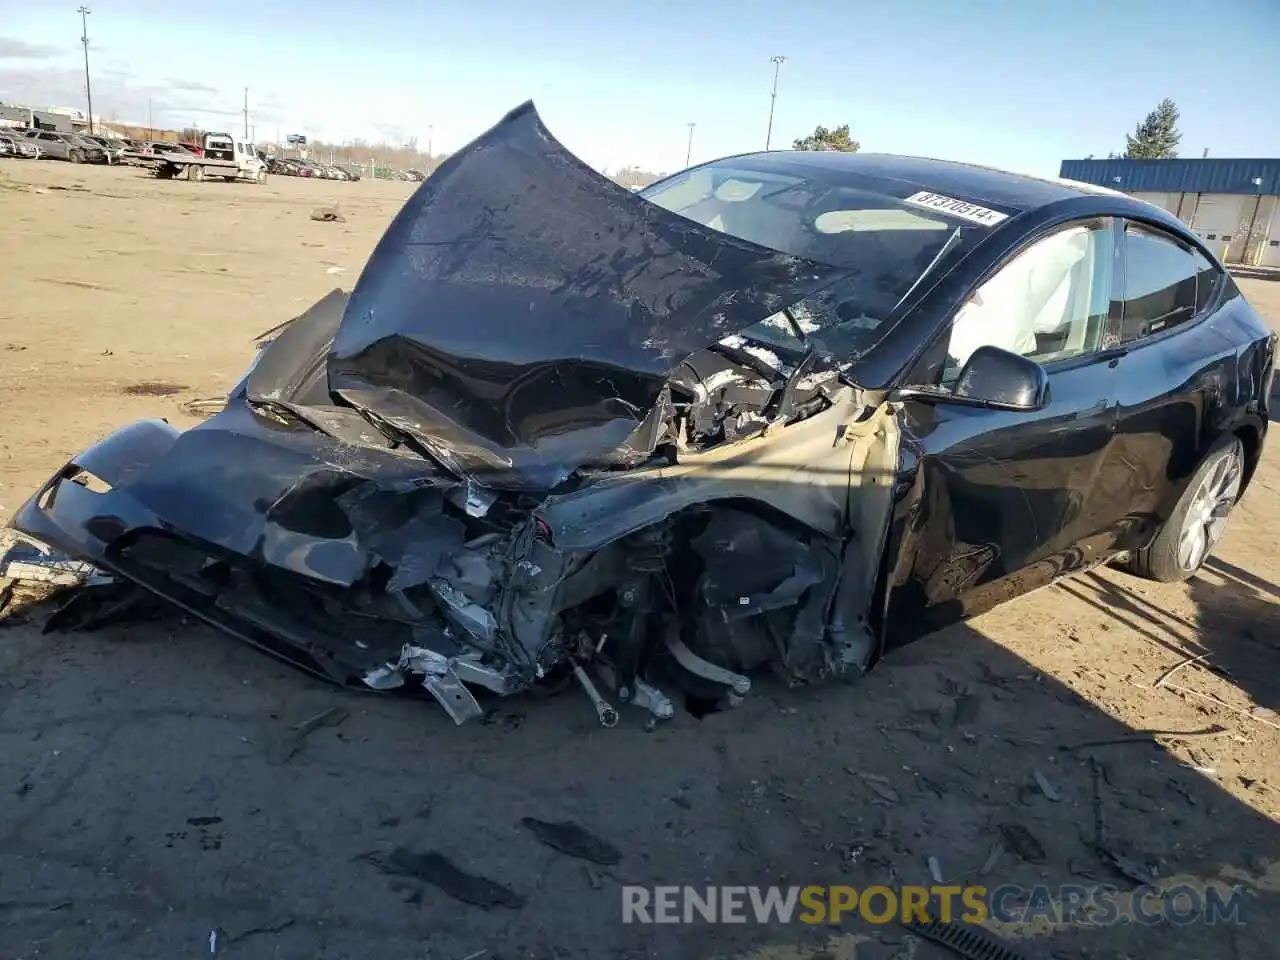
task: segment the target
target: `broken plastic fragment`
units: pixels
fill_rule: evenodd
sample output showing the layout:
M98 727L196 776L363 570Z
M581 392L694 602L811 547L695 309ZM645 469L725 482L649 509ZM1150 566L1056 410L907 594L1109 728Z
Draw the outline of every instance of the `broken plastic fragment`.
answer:
M468 480L465 487L456 488L449 493L447 498L457 506L461 507L468 516L476 518L484 517L497 499L497 495L494 491L488 490Z
M51 586L95 586L114 582L112 577L98 570L93 564L75 559L31 538L7 530L0 538L0 576L27 582L45 583Z
M480 605L473 602L447 582L440 579L432 579L429 584L433 592L444 608L445 615L449 621L479 640L489 643L493 643L497 630L497 623L492 613Z
M398 669L422 675L422 685L440 704L455 722L460 725L466 721L483 715L483 711L474 697L456 674L449 659L438 653L424 647L406 645L403 649Z
M395 689L403 686L405 681L398 665L388 663L368 671L362 678L363 682L372 689L379 690L386 690Z

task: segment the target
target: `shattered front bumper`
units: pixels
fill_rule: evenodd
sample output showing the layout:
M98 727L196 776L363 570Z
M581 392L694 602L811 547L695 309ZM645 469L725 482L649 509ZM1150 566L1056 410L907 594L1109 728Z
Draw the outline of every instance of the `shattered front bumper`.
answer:
M71 460L20 507L10 522L11 527L119 578L134 583L231 636L302 669L343 686L364 690L427 690L459 724L483 712L462 679L503 695L524 687L518 677L465 652L447 632L424 621L371 620L341 621L307 614L304 603L280 603L280 589L304 598L326 588L289 571L257 569L253 560L183 535L130 493L129 487L169 454L181 433L163 420L144 420L122 428ZM405 684L409 676L421 679L421 686Z

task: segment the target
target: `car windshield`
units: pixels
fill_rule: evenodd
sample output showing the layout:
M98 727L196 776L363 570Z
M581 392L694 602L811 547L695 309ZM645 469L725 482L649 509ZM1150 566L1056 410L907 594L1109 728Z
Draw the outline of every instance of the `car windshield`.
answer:
M822 292L740 332L743 337L788 350L802 349L809 343L836 358L855 359L880 339L896 308L926 272L945 255L983 231L934 211L914 207L885 190L883 182L817 167L796 174L753 169L749 158L733 158L697 167L654 184L641 192L642 197L668 210L722 232L785 253L849 269L843 278ZM894 183L908 195L916 190Z

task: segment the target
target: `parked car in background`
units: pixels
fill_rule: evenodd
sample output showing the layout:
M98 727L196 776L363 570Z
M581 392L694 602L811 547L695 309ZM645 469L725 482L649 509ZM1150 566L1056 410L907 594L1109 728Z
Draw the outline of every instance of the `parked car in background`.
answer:
M107 151L100 145L86 140L74 134L32 129L25 131L26 138L33 140L40 149L42 156L76 163L87 162L107 163Z
M124 161L124 154L128 147L126 142L122 139L100 135L80 135L81 139L89 141L102 147L107 153L107 159L109 163L120 163Z
M354 182L361 179L360 173L351 167L338 167L344 174L347 180Z
M195 155L177 143L165 141L132 141L133 146L124 152L124 157L131 160L149 162L163 156L175 154L182 157L191 157Z
M20 159L38 159L41 153L37 144L32 140L24 136L18 131L11 132L0 132L0 157L6 157Z

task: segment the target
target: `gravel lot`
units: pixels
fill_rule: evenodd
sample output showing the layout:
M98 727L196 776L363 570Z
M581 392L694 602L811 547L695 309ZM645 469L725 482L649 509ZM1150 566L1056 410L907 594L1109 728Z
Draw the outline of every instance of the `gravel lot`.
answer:
M486 723L456 728L434 707L335 691L204 628L175 621L43 637L37 626L0 623L0 958L196 957L227 956L460 960L581 957L926 958L952 955L893 926L622 925L620 884L929 883L931 856L948 882L1132 885L1093 852L1096 784L1108 849L1159 877L1247 884L1241 924L1065 926L1004 931L1026 957L1274 957L1280 937L1280 559L1274 545L1280 525L1280 455L1273 443L1214 560L1190 584L1165 587L1109 569L1067 581L903 649L858 684L799 692L765 688L738 711L698 719L685 715L649 734L636 716L602 731L584 697L504 702ZM6 516L66 458L116 426L145 415L192 425L181 404L226 391L252 355L252 338L339 286L348 287L412 184L272 179L265 185L153 181L134 169L0 160L0 515ZM436 885L388 871L432 850L513 893L489 909L461 902ZM576 821L621 851L617 866L599 866L539 844L521 818ZM1009 825L1027 830L1044 849L1036 864L1007 849L984 876L980 871ZM1063 749L1145 730L1194 731L1221 725L1219 736ZM1280 324L1280 283L1250 279L1241 286L1274 325ZM292 745L290 727L336 706L350 715ZM346 223L311 221L318 206L338 206ZM1179 660L1204 654L1161 687L1154 682Z

